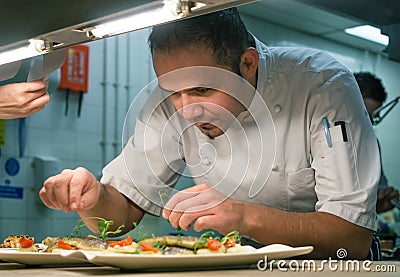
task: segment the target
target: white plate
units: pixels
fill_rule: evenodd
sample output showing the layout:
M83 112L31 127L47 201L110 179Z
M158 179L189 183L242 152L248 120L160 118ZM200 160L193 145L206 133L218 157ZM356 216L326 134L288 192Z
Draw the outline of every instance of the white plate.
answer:
M16 248L11 249L7 249L3 248L5 249L0 249L0 260L28 265L44 265L48 266L57 265L70 265L87 264L89 261L79 260L75 260L77 259L63 257L60 253L50 253L28 252L19 252Z
M313 246L295 247L279 244L274 244L258 249L246 246L249 252L240 253L218 254L181 255L170 255L170 256L158 254L125 254L84 251L61 251L61 257L84 260L99 265L111 266L123 269L153 269L178 268L213 267L239 265L244 265L257 264L258 261L267 257L268 260L277 259L282 259L307 254L313 251Z

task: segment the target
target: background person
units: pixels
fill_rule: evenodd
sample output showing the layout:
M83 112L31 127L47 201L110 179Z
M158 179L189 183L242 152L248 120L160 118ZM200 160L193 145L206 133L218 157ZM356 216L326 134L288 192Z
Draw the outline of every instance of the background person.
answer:
M355 77L360 89L367 110L372 122L373 114L376 110L382 106L387 97L387 94L381 80L373 74L369 72L360 72L354 74ZM378 213L384 212L390 210L394 208L390 201L395 198L399 196L399 191L389 185L381 164L381 173L379 182L378 187L378 192L376 209Z
M196 232L211 228L222 234L236 230L265 244L281 243L293 246L314 245L312 256L316 258L336 257L338 248L346 248L349 258L365 259L369 254L373 231L376 227L376 194L379 172L379 151L371 123L364 113L364 107L353 74L329 55L321 51L301 48L268 48L248 33L235 8L154 27L149 39L154 67L161 89L154 92L137 119L135 132L120 155L103 169L103 176L100 182L86 169L65 170L45 181L39 195L47 207L68 212L76 210L89 226L95 223L87 217L96 216L114 220L114 226L125 225L124 232L128 232L146 213L161 215L170 221L172 226L187 230L191 225ZM173 195L165 206L156 202L161 190L175 185L186 163L196 185ZM230 84L247 84L251 89L245 89L235 97L221 88L221 83L233 90L237 87ZM344 131L335 122L345 122L345 128L352 137L352 143L344 142ZM261 109L267 105L275 124L268 125L266 113ZM276 135L275 142L259 139L268 134ZM152 103L168 91L168 96L163 102ZM202 153L211 158L198 161ZM222 192L230 187L232 191L227 195ZM272 165L268 160L276 153ZM218 78L220 71L227 78ZM253 183L258 190L252 194ZM236 159L242 156L249 159Z

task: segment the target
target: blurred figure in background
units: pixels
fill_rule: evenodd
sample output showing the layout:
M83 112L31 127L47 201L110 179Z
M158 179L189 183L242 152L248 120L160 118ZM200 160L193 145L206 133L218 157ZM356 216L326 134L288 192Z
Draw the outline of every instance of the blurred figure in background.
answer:
M21 118L29 116L43 109L46 104L50 102L50 98L47 92L48 79L46 80L40 80L29 82L16 83L8 84L0 86L0 119L6 119Z
M383 103L387 98L387 94L381 80L374 75L368 72L360 72L354 74L359 87L362 94L365 105L372 122L373 116L374 111L381 107ZM378 187L378 192L377 203L376 207L377 213L385 212L395 207L391 204L391 200L399 196L399 192L395 189L389 186L387 179L381 166L381 175Z

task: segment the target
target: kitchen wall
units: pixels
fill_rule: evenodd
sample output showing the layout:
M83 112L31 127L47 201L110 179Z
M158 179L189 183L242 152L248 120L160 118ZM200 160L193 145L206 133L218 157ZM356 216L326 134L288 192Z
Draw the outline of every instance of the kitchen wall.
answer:
M77 116L79 94L70 93L68 111L65 115L66 101L66 93L57 89L59 78L59 71L50 75L51 82L49 90L52 100L44 110L26 119L27 137L25 153L20 158L18 138L19 120L6 120L6 144L1 148L0 167L0 185L23 188L11 197L0 198L0 239L12 233L19 234L26 233L42 239L43 234L58 235L69 234L78 218L75 213L65 214L61 211L52 211L42 205L37 195L43 181L47 176L55 174L65 168L85 167L100 178L102 167L110 161L120 152L122 144L121 137L125 113L138 92L154 79L147 43L149 28L128 34L90 43L90 76L89 91L83 97L81 116ZM388 61L385 57L328 41L250 17L243 16L250 30L263 41L272 46L304 46L325 49L347 66L353 71L367 70L374 72L381 78L389 94L389 100L400 94L397 90L400 64ZM398 161L397 138L400 134L400 107L396 107L392 112L376 129L382 147L384 166L389 181L400 189L400 172L397 168ZM162 234L176 231L162 219L146 216L141 228L135 232ZM6 161L14 157L20 165L20 172L15 176L9 176L4 169ZM24 81L30 65L24 67L13 81ZM180 188L190 185L191 179L182 179L179 184Z

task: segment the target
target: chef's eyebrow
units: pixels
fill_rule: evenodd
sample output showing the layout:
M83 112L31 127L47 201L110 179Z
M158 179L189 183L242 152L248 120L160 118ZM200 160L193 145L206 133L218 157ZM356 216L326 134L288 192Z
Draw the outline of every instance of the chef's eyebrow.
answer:
M182 90L187 90L191 91L201 89L213 89L213 86L207 85L202 85L198 86L192 87L185 89ZM160 86L160 84L158 84L158 88L168 93L175 93L178 91L172 90L168 90Z
M171 93L175 93L175 91L168 90L160 86L160 84L158 84L158 88L166 92Z

